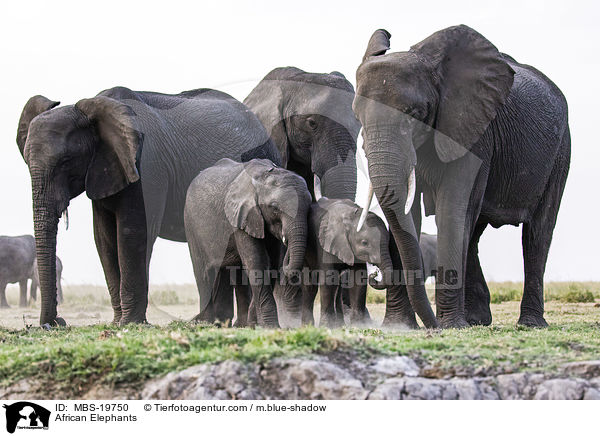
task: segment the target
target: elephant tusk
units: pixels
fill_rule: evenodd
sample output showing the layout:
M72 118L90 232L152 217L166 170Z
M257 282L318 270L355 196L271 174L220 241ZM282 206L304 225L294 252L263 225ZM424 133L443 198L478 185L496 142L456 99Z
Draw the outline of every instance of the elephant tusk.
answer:
M69 220L68 209L65 209L63 212L62 216L65 221L65 229L68 230L69 226Z
M415 168L413 167L411 172L408 178L408 185L407 198L404 211L406 215L410 212L414 200L416 189L416 183Z
M321 186L321 181L318 175L314 173L314 186L313 184L314 190L315 200L318 201L321 197L322 199Z
M369 182L369 184L367 200L360 217L358 223L357 227L357 231L360 231L365 221L370 208L373 197L374 192L373 187L371 182Z
M285 246L287 240L285 235L283 235L282 238L282 242Z

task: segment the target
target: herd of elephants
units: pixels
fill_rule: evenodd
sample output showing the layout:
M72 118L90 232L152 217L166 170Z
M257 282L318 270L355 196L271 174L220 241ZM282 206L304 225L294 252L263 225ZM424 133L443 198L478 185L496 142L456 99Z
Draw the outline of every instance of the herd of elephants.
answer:
M309 73L293 67L274 68L242 102L218 90L197 89L174 95L115 87L67 106L37 94L26 103L18 123L17 146L31 172L34 236L0 237L0 305L6 306L5 284L21 283L21 304L27 305L27 278L40 284L42 327L66 325L57 313L62 265L56 255L57 225L72 199L85 191L92 203L94 236L117 325L147 322L149 262L156 237L188 243L201 306L196 322L234 321L236 326L279 327L313 323L313 303L320 290L321 325L361 324L370 321L366 305L367 285L386 290L385 325L418 328L416 315L427 328L453 328L491 324L490 295L478 258L478 242L486 226L521 225L525 278L518 324L535 327L548 326L544 318L543 281L545 266L570 163L570 139L566 99L556 85L540 71L501 52L481 34L463 24L438 31L404 52L389 52L391 34L382 28L373 33L356 73L356 88L340 73ZM370 184L365 205L357 206L357 140L361 128ZM422 206L426 215L435 215L438 237L421 234ZM435 273L435 315L425 291L425 279ZM368 209L375 194L386 221Z

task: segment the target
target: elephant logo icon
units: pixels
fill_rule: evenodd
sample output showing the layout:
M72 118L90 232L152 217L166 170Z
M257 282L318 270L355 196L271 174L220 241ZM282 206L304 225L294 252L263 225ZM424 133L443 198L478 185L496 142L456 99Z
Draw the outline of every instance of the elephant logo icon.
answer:
M34 403L22 401L24 402L17 402L10 405L4 405L6 417L6 428L9 433L14 433L17 428L22 429L48 429L51 412L45 408Z

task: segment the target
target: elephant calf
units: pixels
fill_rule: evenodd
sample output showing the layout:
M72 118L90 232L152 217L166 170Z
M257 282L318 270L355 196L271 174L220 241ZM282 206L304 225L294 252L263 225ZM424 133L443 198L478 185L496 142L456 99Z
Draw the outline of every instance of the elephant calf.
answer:
M254 324L267 327L278 327L277 310L272 290L273 279L270 272L278 270L281 242L286 246L283 262L283 274L289 277L302 268L306 248L307 218L311 197L304 179L292 172L278 167L269 160L255 159L245 163L238 163L228 159L221 159L216 165L199 173L188 189L184 212L184 224L200 299L200 311L195 320L213 322L217 319L224 321L233 319L233 286L235 282L238 311L237 325Z
M313 306L318 287L320 289L321 307L320 325L334 327L343 324L344 320L342 309L342 291L348 288L351 324L368 322L369 317L366 307L367 277L366 262L371 263L384 272L391 273L392 265L389 250L389 233L383 221L371 211L367 214L366 223L360 231L356 230L362 209L350 200L334 199L323 197L311 205L308 220L308 241L305 259L305 265L312 271L320 271L319 286L314 281L314 274L311 274L311 283L302 283L302 323L307 324L313 323ZM374 278L370 276L368 280L372 286L379 287Z

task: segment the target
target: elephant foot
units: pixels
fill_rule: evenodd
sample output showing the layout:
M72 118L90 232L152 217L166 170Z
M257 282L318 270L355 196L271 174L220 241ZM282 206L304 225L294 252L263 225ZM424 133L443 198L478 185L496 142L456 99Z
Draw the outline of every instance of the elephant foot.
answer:
M477 325L489 326L492 322L492 317L491 313L488 309L487 311L481 311L467 312L466 319L468 323L472 326Z
M405 330L407 329L414 330L419 329L419 325L414 317L409 317L397 318L390 316L385 316L382 323L382 327L396 329L401 329Z
M443 329L451 329L449 328L460 329L470 327L470 325L463 316L458 316L456 317L442 317L439 321L440 327Z
M517 323L518 325L527 327L538 328L545 328L549 326L543 316L525 314L521 314L521 315Z
M119 323L120 328L129 324L148 324L147 320L145 317L141 318L133 318L123 317Z
M57 317L51 322L41 323L41 328L45 330L50 330L57 327L66 327L67 325L66 321L61 317Z

